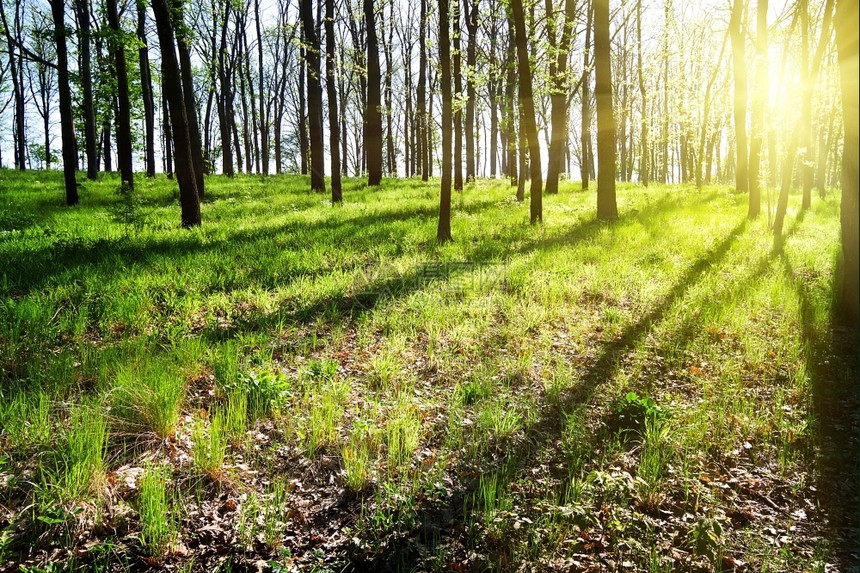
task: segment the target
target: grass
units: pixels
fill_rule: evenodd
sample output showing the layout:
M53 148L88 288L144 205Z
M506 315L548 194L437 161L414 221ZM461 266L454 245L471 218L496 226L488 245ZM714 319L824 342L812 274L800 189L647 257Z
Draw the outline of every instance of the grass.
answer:
M723 567L729 557L757 570L805 571L803 562L847 568L856 524L856 486L841 486L857 467L856 420L856 340L838 326L834 312L840 260L838 192L802 213L793 194L784 239L776 244L762 219L746 221L746 198L722 187L618 185L620 220L609 225L594 218L594 195L569 182L544 201L544 225L529 226L527 209L503 182L481 181L454 199L453 244L435 243L438 184L388 180L377 190L346 179L344 205L334 209L299 176L209 178L201 229L181 231L173 184L160 177L139 186L132 208L146 216L132 218L115 176L83 185L79 207L63 208L59 175L0 172L0 467L0 501L12 517L0 525L0 554L44 568L49 559L96 563L82 551L81 530L99 539L115 567L176 547L207 547L236 535L243 552L222 563L201 550L173 556L176 567L243 569L284 549L283 567L416 570L465 569L512 570L527 562L560 569L572 559L600 567L602 555L641 571L668 571L667 545L685 552L682 569ZM787 531L796 526L789 549L761 545L756 527ZM138 493L131 492L123 477L129 468L147 468ZM138 499L138 517L120 519L116 499ZM26 553L35 540L52 542L55 549ZM143 542L138 549L124 541L127 530ZM214 515L225 536L211 532Z

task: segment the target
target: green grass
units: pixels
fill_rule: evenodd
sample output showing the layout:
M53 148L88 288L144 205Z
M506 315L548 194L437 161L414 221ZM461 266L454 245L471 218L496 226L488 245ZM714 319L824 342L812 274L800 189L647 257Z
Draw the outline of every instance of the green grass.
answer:
M334 209L299 176L208 178L201 229L182 231L173 183L160 177L139 186L133 221L115 175L83 184L78 208L63 207L59 174L13 174L0 171L0 456L0 503L22 519L0 529L4 559L22 556L33 539L52 540L74 561L82 528L133 560L121 531L136 534L148 556L165 550L167 541L191 548L220 543L205 527L216 513L249 555L269 559L269 550L290 548L289 566L343 568L348 560L370 567L423 571L462 562L465 569L514 570L522 563L562 564L603 553L643 570L665 570L666 543L691 555L684 568L708 567L728 555L755 569L805 570L800 554L764 550L751 528L772 526L722 518L741 507L758 508L775 529L792 526L758 494L780 492L772 501L790 515L798 507L813 507L792 543L820 563L838 562L846 539L820 544L857 522L828 491L857 465L851 426L838 418L856 415L856 342L833 326L840 260L838 191L803 214L793 194L784 239L775 244L763 218L746 221L746 197L723 187L618 185L620 220L612 224L595 221L593 193L563 182L559 195L544 197L544 225L529 226L527 205L517 203L504 182L479 181L453 200L453 244L435 243L438 182L387 181L377 190L346 179L344 205ZM620 421L618 403L632 391L670 415ZM320 519L351 531L322 557L313 552ZM154 456L170 466L146 471L147 491L128 492L121 477L128 467L147 468ZM117 522L116 496L139 500L138 517ZM192 551L176 563L213 569L218 563Z

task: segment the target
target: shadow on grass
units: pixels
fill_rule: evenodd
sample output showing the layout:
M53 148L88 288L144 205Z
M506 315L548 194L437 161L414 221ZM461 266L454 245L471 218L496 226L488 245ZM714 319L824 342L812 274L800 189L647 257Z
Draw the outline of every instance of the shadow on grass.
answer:
M856 329L839 322L837 296L831 296L830 320L825 324L816 324L814 298L806 282L798 276L787 257L782 253L780 257L785 275L794 285L800 304L802 327L801 336L807 348L805 360L811 385L813 415L815 420L813 442L816 469L815 482L820 506L826 516L827 539L832 543L838 571L856 571L858 564L857 549L860 542L858 512L860 508L860 486L857 479L860 474L860 430L860 406L858 402L858 333ZM842 269L835 265L831 294L838 293Z

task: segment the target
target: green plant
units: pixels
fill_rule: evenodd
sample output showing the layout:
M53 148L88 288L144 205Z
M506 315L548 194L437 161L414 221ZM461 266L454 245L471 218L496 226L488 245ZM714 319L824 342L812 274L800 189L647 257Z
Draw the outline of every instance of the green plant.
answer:
M282 372L276 371L263 370L237 374L234 382L225 382L221 388L228 396L237 393L247 395L247 415L250 420L256 420L280 409L290 397L292 386L289 379Z
M640 397L636 392L630 391L621 398L615 400L611 405L615 415L613 422L614 427L621 430L630 430L643 428L648 420L656 420L660 421L668 419L671 415L669 411L658 405L652 398L645 396Z
M187 388L185 380L180 376L172 372L163 364L156 363L142 372L136 366L129 368L123 368L117 375L111 398L113 409L120 424L125 430L139 433L149 432L162 439L172 437L176 430L182 405L185 399Z
M693 526L688 533L688 541L695 554L707 557L713 563L715 563L722 543L723 530L720 519L711 517L701 516Z
M341 449L341 455L343 463L344 475L348 488L355 493L366 489L372 474L373 466L376 459L377 439L377 433L370 422L356 420L348 441Z
M114 221L123 225L125 237L128 237L130 229L136 233L142 229L147 223L149 219L149 214L144 205L140 191L136 188L123 181L117 191L119 200L113 207L112 212Z
M169 474L166 466L148 466L140 478L138 500L138 512L140 519L141 529L139 537L141 545L145 553L152 557L159 557L164 554L176 533L176 528L169 514L169 502L167 488Z
M385 428L385 439L388 450L388 461L393 466L398 466L408 461L417 449L421 438L421 420L418 412L413 406L402 401L395 407L394 411Z
M71 407L69 427L65 433L64 447L61 451L61 464L57 474L53 476L54 483L60 486L61 497L67 499L77 499L93 491L97 482L104 472L104 457L107 428L106 418L98 404L82 404Z
M222 477L223 473L223 466L226 454L227 444L227 437L224 426L225 426L224 415L218 411L212 418L207 430L205 422L202 418L197 418L192 431L192 453L194 466L198 471L215 479Z

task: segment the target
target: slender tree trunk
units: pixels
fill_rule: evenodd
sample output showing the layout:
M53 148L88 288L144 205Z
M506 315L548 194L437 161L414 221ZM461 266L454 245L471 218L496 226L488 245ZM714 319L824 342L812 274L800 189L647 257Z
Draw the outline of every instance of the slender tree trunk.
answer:
M530 193L530 220L532 224L542 222L542 175L540 151L540 146L535 118L534 102L532 92L532 76L529 59L528 38L526 33L525 18L522 0L511 0L510 7L514 28L518 67L519 83L519 100L522 111L523 125L528 143L530 168L529 172L531 180Z
M452 121L453 109L451 83L451 58L450 53L448 0L439 0L439 54L441 69L442 112L442 167L439 220L437 230L437 239L441 244L452 240L451 226L452 144Z
M80 74L81 90L84 126L84 133L85 151L87 159L87 179L95 181L98 177L98 159L96 125L91 68L91 41L90 0L76 0L75 4L79 29ZM144 80L143 69L141 71L142 82Z
M200 206L195 177L191 147L191 140L175 46L174 26L171 16L171 7L166 0L151 0L161 49L163 82L169 104L176 165L176 174L180 189L181 223L184 229L201 225Z
M387 171L391 176L396 177L397 173L394 129L393 124L392 89L393 75L394 75L392 51L394 14L393 13L394 2L389 2L390 15L388 21L388 33L386 42L385 26L383 23L383 40L386 65L386 71L384 83L386 133L385 138L387 165Z
M568 52L572 39L576 4L575 0L565 0L564 17L562 23L562 32L560 44L556 49L556 59L550 71L550 79L552 83L551 102L551 114L552 132L548 158L548 166L546 186L546 194L557 194L559 176L563 165L565 141L568 129L568 101L567 70ZM555 30L553 25L548 34L552 46L555 44ZM551 0L547 0L547 5L551 11L552 5Z
M265 176L269 174L269 118L267 112L267 106L263 105L266 100L266 95L264 81L263 48L263 39L261 27L260 10L260 4L259 0L254 0L255 20L257 39L257 45L259 84L260 112L260 141L262 172Z
M616 171L615 160L615 120L613 114L611 66L611 49L609 29L609 0L594 0L595 91L597 118L598 183L597 198L597 218L605 220L616 220L618 216L616 201L615 184Z
M459 0L455 0L452 12L453 33L452 46L453 50L452 57L452 74L454 95L458 99L458 104L453 110L453 185L455 191L463 191L462 146L462 138L463 130L462 109L459 103L462 93L460 26L460 17Z
M465 134L466 154L466 182L474 181L476 174L476 156L475 133L476 111L476 95L474 74L476 73L477 53L478 7L478 0L463 0L463 4L466 9L466 23L468 34L468 41L466 59L466 67L467 71L466 82L467 97L466 104L466 130ZM493 84L494 80L490 78L489 83ZM495 145L495 139L490 145Z
M64 17L65 3L61 0L50 0L54 29L54 36L56 44L57 70L57 82L59 94L59 107L61 123L63 168L66 198L67 205L72 206L79 202L76 177L77 152L74 128L74 120L66 39L66 29Z
M647 188L649 184L649 132L648 101L644 78L642 60L642 20L641 16L642 6L642 0L637 0L637 56L638 84L641 100L640 153L639 178L640 182ZM707 122L703 127L703 136L707 129Z
M381 101L381 75L379 59L378 40L376 29L374 0L363 0L364 15L366 22L367 46L367 100L365 110L364 136L367 153L368 186L377 186L381 183L383 167Z
M418 150L422 181L428 181L430 171L428 141L429 124L426 112L426 84L427 54L426 41L427 11L427 0L420 0L419 47L419 70L417 92L417 112Z
M147 177L153 177L155 173L155 144L154 140L155 116L155 109L146 33L146 7L143 0L137 0L136 4L137 12L137 34L140 45L138 51L138 56L140 72L141 90L144 109L145 139L145 171Z
M858 125L860 121L858 94L858 58L858 0L836 0L836 40L839 60L844 136L842 163L841 235L843 258L843 276L840 303L844 316L851 324L856 325L860 316L860 260L860 204L858 200L858 186L860 182L858 171L858 153L860 146L858 139Z
M506 127L508 144L506 150L508 158L508 173L511 186L517 186L519 181L518 166L518 139L517 120L519 116L519 104L515 101L516 79L516 46L513 22L509 20L508 44L506 55L506 80L505 89ZM524 200L524 191L520 194L518 189L517 197L520 201ZM518 132L522 133L522 124Z
M221 34L220 45L218 53L218 74L220 86L220 93L218 97L218 111L222 150L222 171L228 177L234 177L234 169L233 156L230 139L230 121L228 116L231 112L227 104L230 87L226 68L227 48L227 31L231 4L225 2ZM179 161L180 150L176 149L177 161ZM187 115L185 121L187 122Z
M591 115L590 92L589 88L591 60L590 58L592 26L593 22L593 4L588 8L585 35L583 70L581 83L582 94L581 99L582 111L581 116L582 120L581 137L582 156L581 175L581 188L586 191L589 187L591 168L591 159L590 155L591 145Z
M768 47L767 28L767 20L768 0L757 0L756 59L756 85L753 99L752 122L752 139L750 147L749 164L749 199L748 218L755 219L760 213L761 196L760 183L761 155L764 139L764 118L768 89L768 70L767 51Z
M340 156L340 127L338 121L338 112L335 70L335 63L336 51L334 29L334 0L325 0L326 67L326 79L330 137L329 142L331 161L331 172L332 204L342 203L342 192Z
M133 189L134 185L131 133L130 99L129 95L127 65L124 48L120 36L121 31L117 9L116 0L106 0L106 9L109 26L115 35L112 42L112 51L117 84L118 112L117 139L118 163L123 185L127 185L129 189Z
M325 192L323 124L322 103L322 91L320 79L320 45L313 19L313 13L312 0L301 0L299 5L306 46L304 52L308 75L308 121L310 141L311 189L316 192Z
M737 192L748 192L748 146L746 129L747 101L747 85L745 53L745 38L743 28L743 16L745 12L745 0L734 0L729 27L733 58L734 96L734 106L736 154L736 162L735 175Z

